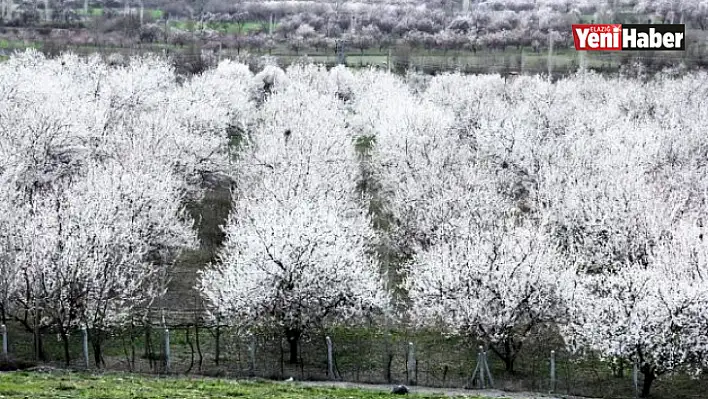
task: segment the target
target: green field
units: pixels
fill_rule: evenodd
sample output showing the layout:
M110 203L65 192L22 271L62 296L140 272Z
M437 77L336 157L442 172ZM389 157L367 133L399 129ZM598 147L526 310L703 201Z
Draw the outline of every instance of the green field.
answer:
M88 15L96 17L104 15L104 9L101 7L92 7L88 9L88 13L85 12L83 8L76 9L77 14L82 15ZM158 9L145 9L145 14L155 19L160 19L163 15L163 11Z
M20 40L12 40L0 39L0 49L12 50L13 49L23 49L32 47L33 48L40 48L42 44L32 42L28 44Z
M95 16L99 16L103 15L103 8L99 7L92 7L88 9L88 13L86 13L84 9L82 8L76 9L76 12L80 15L86 15Z
M120 374L93 375L52 372L48 373L12 372L0 375L0 398L10 399L75 398L108 399L138 398L145 399L169 398L173 399L230 398L239 397L245 399L356 399L382 399L398 397L381 391L353 389L345 389L302 386L295 383L285 383L238 381L231 381L197 378L156 378L135 376ZM414 394L410 396L417 399L443 398L446 396L420 395Z

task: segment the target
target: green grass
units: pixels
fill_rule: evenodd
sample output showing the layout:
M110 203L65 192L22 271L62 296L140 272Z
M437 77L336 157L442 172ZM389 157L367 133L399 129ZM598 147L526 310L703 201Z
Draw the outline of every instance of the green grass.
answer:
M158 9L146 9L145 11L147 15L149 15L154 19L159 19L163 17L164 13L162 10Z
M155 19L159 19L163 17L164 11L157 9L145 9L145 13ZM104 13L104 8L100 7L92 7L88 9L88 15L96 17L97 16L102 16ZM82 15L87 15L83 8L77 8L76 10L77 14Z
M88 9L88 15L93 16L99 16L103 15L103 8L99 7L92 7ZM85 15L87 14L82 7L75 10L80 15Z
M31 47L36 48L40 48L42 44L38 43L32 42L30 44L26 44L21 40L14 40L0 39L0 49L22 49Z
M381 399L397 397L381 391L354 389L324 388L298 385L297 383L286 383L239 381L231 381L197 378L157 378L120 374L90 375L86 374L14 372L0 375L0 397L8 399L22 399L30 397L34 399L53 398L70 399L74 398L113 399L134 398L149 399L168 398L172 399L223 398L262 399L356 399ZM410 397L418 399L445 398L441 395L420 395L414 394Z

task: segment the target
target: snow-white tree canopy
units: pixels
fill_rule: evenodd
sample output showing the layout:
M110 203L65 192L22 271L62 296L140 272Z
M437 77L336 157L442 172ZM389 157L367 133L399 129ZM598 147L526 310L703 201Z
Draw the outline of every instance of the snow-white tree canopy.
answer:
M257 125L235 163L236 185L231 214L225 227L226 241L219 259L202 274L199 287L215 312L245 326L279 324L295 338L313 327L326 325L332 322L358 321L387 308L388 301L369 242L374 235L363 204L357 197L356 188L358 169L353 137L346 129L343 109L333 90L317 85L310 87L311 78L326 84L327 76L313 70L318 75L302 78L304 70L291 68L288 84L272 92L257 112Z
M30 297L61 322L65 328L74 327L80 322L95 326L105 326L129 317L132 307L148 305L161 294L158 274L161 269L150 265L157 259L166 258L167 251L193 246L193 233L187 219L182 216L180 182L163 165L162 170L128 170L118 163L92 166L85 176L74 176L72 183L65 180L53 185L40 197L18 207L20 212L31 217L10 230L14 261L21 265L32 265L15 276L17 287L26 279L32 282L33 287L23 287L14 299L31 309L37 303L22 303L27 296L26 289L31 288L34 293Z
M3 208L0 258L3 275L0 284L3 316L20 316L22 312L34 312L43 324L53 324L64 333L81 323L99 329L122 323L138 308L143 308L163 294L169 277L166 270L182 249L197 245L191 219L183 212L186 201L198 198L209 175L229 173L228 158L229 129L234 125L247 127L253 106L249 98L251 74L244 66L226 63L180 87L168 62L154 57L133 58L126 66L110 67L98 57L82 58L68 54L51 60L34 51L26 51L0 65L0 178ZM221 79L238 78L232 85L220 85Z
M530 330L540 324L562 319L562 291L566 289L562 266L559 258L540 230L523 226L506 225L501 221L498 226L476 226L453 238L435 244L414 258L408 289L415 306L412 312L417 323L438 325L453 333L486 338L493 344L511 342L518 338L520 342Z
M386 306L386 297L383 292L377 264L367 250L369 223L359 210L335 205L328 199L303 201L297 198L285 200L273 199L254 202L239 202L228 225L226 247L221 257L219 267L206 273L201 283L207 297L219 312L226 315L236 323L270 325L280 325L290 329L304 331L308 328L334 322L362 319Z
M698 226L682 224L672 229L672 238L654 237L659 243L648 258L647 265L636 262L626 264L616 272L588 275L580 272L576 278L577 286L568 302L571 306L570 318L571 322L562 326L572 349L583 351L594 351L608 357L620 357L637 363L649 379L669 371L689 370L699 371L703 364L706 348L705 329L708 324L705 309L708 304L708 289L705 282L707 257L703 240L698 238L699 230Z
M294 342L311 327L365 319L387 309L390 301L381 275L400 265L411 322L485 340L511 367L529 330L553 324L572 349L638 362L648 381L665 371L705 367L706 294L703 279L708 271L704 240L708 206L708 149L704 135L708 114L701 101L708 96L708 77L704 71L679 75L671 71L652 77L607 77L585 72L553 82L541 77L464 76L460 74L398 76L374 69L353 70L298 64L284 70L272 65L253 75L246 66L230 61L180 84L168 64L156 57L137 58L122 66L110 66L97 57L81 58L67 54L51 61L31 50L0 64L0 303L4 313L35 312L43 324L72 328L78 323L92 323L96 328L121 322L128 313L164 290L165 271L180 249L195 244L192 222L182 208L215 182L232 188L232 210L223 228L227 239L217 259L201 273L197 286L213 312L247 328L260 324L277 325ZM549 1L530 8L530 1L503 1L503 6L531 13L556 12L570 3ZM475 18L489 19L482 3ZM585 12L598 7L577 3Z

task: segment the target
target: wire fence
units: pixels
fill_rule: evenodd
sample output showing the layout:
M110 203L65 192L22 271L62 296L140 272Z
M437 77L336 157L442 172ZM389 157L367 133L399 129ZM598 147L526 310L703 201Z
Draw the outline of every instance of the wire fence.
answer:
M376 325L308 331L292 347L282 330L266 329L248 332L226 325L207 324L196 315L193 322L135 325L107 331L73 329L65 340L52 328L42 328L39 333L18 322L8 321L3 335L6 345L4 369L50 366L62 368L119 371L156 374L217 376L224 378L247 378L256 377L280 380L291 378L304 381L335 380L355 383L402 384L444 388L495 388L510 391L528 391L592 397L629 398L636 396L631 365L574 355L566 351L559 337L550 330L540 331L527 339L511 370L486 343L469 337L447 336L437 331L402 328L384 328ZM708 389L708 380L677 373L663 376L654 384L653 398L701 398Z

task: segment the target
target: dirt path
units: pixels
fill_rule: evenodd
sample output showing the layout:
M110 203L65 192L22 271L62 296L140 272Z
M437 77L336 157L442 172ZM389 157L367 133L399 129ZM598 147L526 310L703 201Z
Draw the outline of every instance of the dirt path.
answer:
M442 394L448 396L461 396L465 397L474 396L488 398L530 399L548 399L561 398L566 399L581 398L564 395L556 395L522 392L506 392L492 389L480 390L469 390L446 388L409 387L410 393L433 394ZM307 386L366 389L390 392L394 385L383 385L341 382L324 382L302 381L297 381L292 383Z

